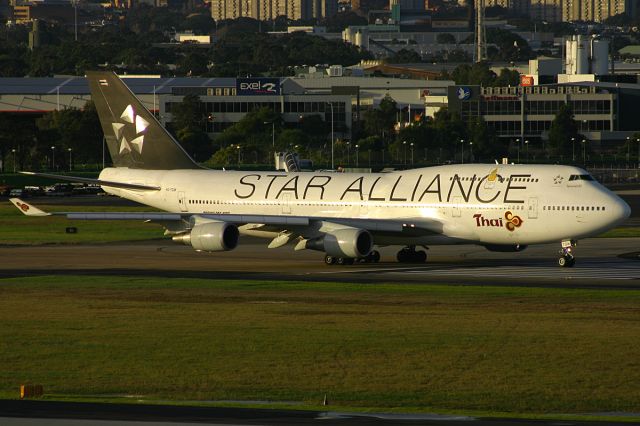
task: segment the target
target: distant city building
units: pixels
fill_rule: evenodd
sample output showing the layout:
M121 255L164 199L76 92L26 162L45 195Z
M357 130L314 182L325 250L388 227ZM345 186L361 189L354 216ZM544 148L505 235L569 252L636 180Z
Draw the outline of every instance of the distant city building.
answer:
M633 8L638 6L634 3L635 0L485 0L485 6L500 6L509 9L517 14L528 16L535 20L542 20L550 22L589 21L601 22L612 16L623 13L633 13Z
M285 16L291 20L315 19L334 16L337 12L338 8L338 4L337 0L213 0L211 3L211 15L214 20L234 19L242 17L247 17L260 20L274 20L280 16Z
M624 13L629 11L629 7L632 2L637 0L566 0L565 9L563 13L563 20L568 21L590 21L601 22L612 16Z
M425 7L425 0L389 0L389 10L393 9L393 6L397 4L401 10L422 11L426 10Z

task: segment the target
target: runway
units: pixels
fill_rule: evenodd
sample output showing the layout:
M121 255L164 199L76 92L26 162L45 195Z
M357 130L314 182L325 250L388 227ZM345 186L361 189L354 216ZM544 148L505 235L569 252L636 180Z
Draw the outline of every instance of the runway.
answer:
M267 249L265 240L244 237L237 249L231 252L209 253L198 253L189 247L178 245L169 240L157 240L139 243L126 243L91 245L57 245L0 247L0 277L40 275L112 275L182 277L216 279L304 280L370 283L389 282L412 283L446 283L458 285L483 285L547 287L640 289L640 239L634 238L605 239L601 238L582 240L576 250L577 262L575 268L561 268L555 265L558 246L554 244L534 246L517 253L495 253L478 246L435 246L430 249L428 263L416 265L397 263L394 258L397 248L381 248L382 260L379 264L357 264L349 266L325 266L322 253L311 251L294 252L291 247Z
M8 426L32 426L44 424L52 425L103 426L179 425L200 424L212 424L232 426L251 425L358 425L413 425L482 426L496 425L509 426L541 426L545 425L586 426L597 424L618 425L638 425L638 422L625 422L609 421L602 423L590 421L494 418L478 418L461 415L419 414L392 414L347 412L255 409L177 406L163 405L80 403L72 402L0 400L0 424Z

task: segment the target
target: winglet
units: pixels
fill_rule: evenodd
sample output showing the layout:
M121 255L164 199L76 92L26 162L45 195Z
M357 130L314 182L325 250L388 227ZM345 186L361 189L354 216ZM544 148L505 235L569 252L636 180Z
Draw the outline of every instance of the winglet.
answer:
M10 201L24 214L28 216L50 216L50 213L45 212L37 208L30 204L25 202L18 198L11 198Z

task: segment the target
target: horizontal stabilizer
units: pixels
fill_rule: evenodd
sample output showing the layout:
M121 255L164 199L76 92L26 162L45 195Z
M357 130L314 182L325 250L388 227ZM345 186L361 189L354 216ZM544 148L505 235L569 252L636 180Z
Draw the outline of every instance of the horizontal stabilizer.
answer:
M16 198L11 198L10 201L13 204L24 214L28 216L50 216L51 214L43 211L30 204L25 202L20 199Z
M122 182L106 181L105 180L86 178L52 174L33 172L19 172L22 174L47 178L57 180L84 183L116 188L147 191L157 191L161 189L161 187L138 184L134 184Z

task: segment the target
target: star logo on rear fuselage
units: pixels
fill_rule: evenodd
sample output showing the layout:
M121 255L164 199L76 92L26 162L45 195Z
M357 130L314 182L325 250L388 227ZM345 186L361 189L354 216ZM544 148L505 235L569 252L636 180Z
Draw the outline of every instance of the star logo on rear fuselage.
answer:
M562 184L564 178L562 176L558 175L555 177L554 178L554 184L557 185Z

